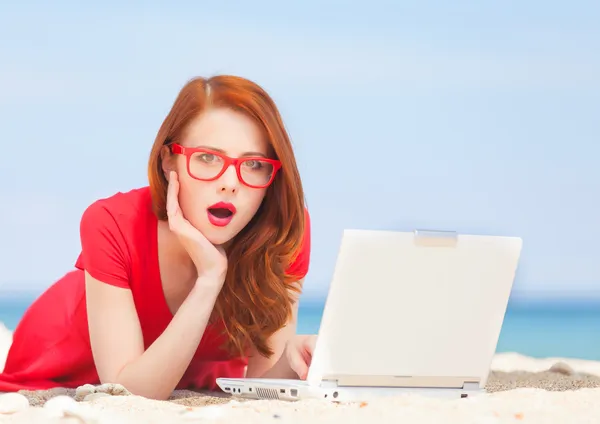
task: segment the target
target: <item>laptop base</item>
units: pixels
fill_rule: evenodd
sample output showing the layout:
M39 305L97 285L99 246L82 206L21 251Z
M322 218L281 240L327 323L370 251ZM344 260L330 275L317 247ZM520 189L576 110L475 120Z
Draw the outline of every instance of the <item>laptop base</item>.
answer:
M224 392L230 394L235 398L251 399L256 400L266 399L290 401L296 401L308 399L318 399L335 402L365 402L385 397L391 397L409 394L421 396L449 399L458 399L471 397L487 393L484 389L472 388L463 389L455 388L371 387L363 386L345 387L325 385L321 386L309 383L303 380L248 378L218 378L217 383Z

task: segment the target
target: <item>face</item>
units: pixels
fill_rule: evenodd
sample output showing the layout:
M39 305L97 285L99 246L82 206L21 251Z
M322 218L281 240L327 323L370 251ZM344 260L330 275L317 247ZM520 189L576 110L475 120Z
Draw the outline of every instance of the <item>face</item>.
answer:
M222 245L234 238L251 220L260 206L266 194L266 188L254 188L246 185L240 181L234 165L228 166L220 177L211 181L203 181L193 178L188 171L186 155L174 154L162 161L164 170L176 169L180 183L179 202L183 213L187 220L215 245ZM254 157L259 156L266 158L268 145L258 125L247 116L229 109L214 109L206 112L191 122L179 144L185 148L204 148L221 153L232 158ZM218 156L208 153L195 153L190 159L191 172L198 176L202 172L206 172L205 177L223 168L223 161ZM242 164L242 173L249 176L247 180L254 178L260 172L256 161ZM225 209L233 209L233 214Z

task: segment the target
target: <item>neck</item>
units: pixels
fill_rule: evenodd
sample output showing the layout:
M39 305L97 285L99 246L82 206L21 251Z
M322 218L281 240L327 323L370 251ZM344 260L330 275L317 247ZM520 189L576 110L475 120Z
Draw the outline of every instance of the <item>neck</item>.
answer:
M170 267L175 267L185 273L194 274L197 272L195 266L188 253L179 240L178 236L171 231L166 221L159 221L158 226L159 238L159 242L166 261Z

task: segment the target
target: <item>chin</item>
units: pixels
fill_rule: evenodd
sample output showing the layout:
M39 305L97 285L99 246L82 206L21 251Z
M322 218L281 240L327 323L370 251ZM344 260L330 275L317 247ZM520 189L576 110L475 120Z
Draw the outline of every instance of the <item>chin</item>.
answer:
M241 225L244 221L244 220L235 219L241 217L236 217L227 223L224 223L220 225L216 225L208 219L201 219L195 222L191 222L193 226L199 230L213 245L223 245L229 242L237 236L247 224Z
M229 231L217 230L215 231L210 231L204 236L214 245L223 245L233 239L235 235Z
M222 245L232 240L239 232L233 226L229 225L221 227L215 226L208 222L204 222L199 226L195 228L199 228L203 235L214 245Z

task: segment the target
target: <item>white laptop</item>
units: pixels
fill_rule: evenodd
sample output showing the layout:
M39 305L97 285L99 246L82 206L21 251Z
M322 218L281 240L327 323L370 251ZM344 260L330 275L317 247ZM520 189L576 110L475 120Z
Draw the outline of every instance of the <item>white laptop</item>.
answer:
M336 401L365 401L382 396L391 396L406 392L434 396L461 398L484 392L492 360L497 344L520 256L522 243L521 238L462 234L445 231L418 231L412 232L345 230L332 279L307 380L244 378L217 378L217 384L227 393L243 398L296 400L314 398Z

